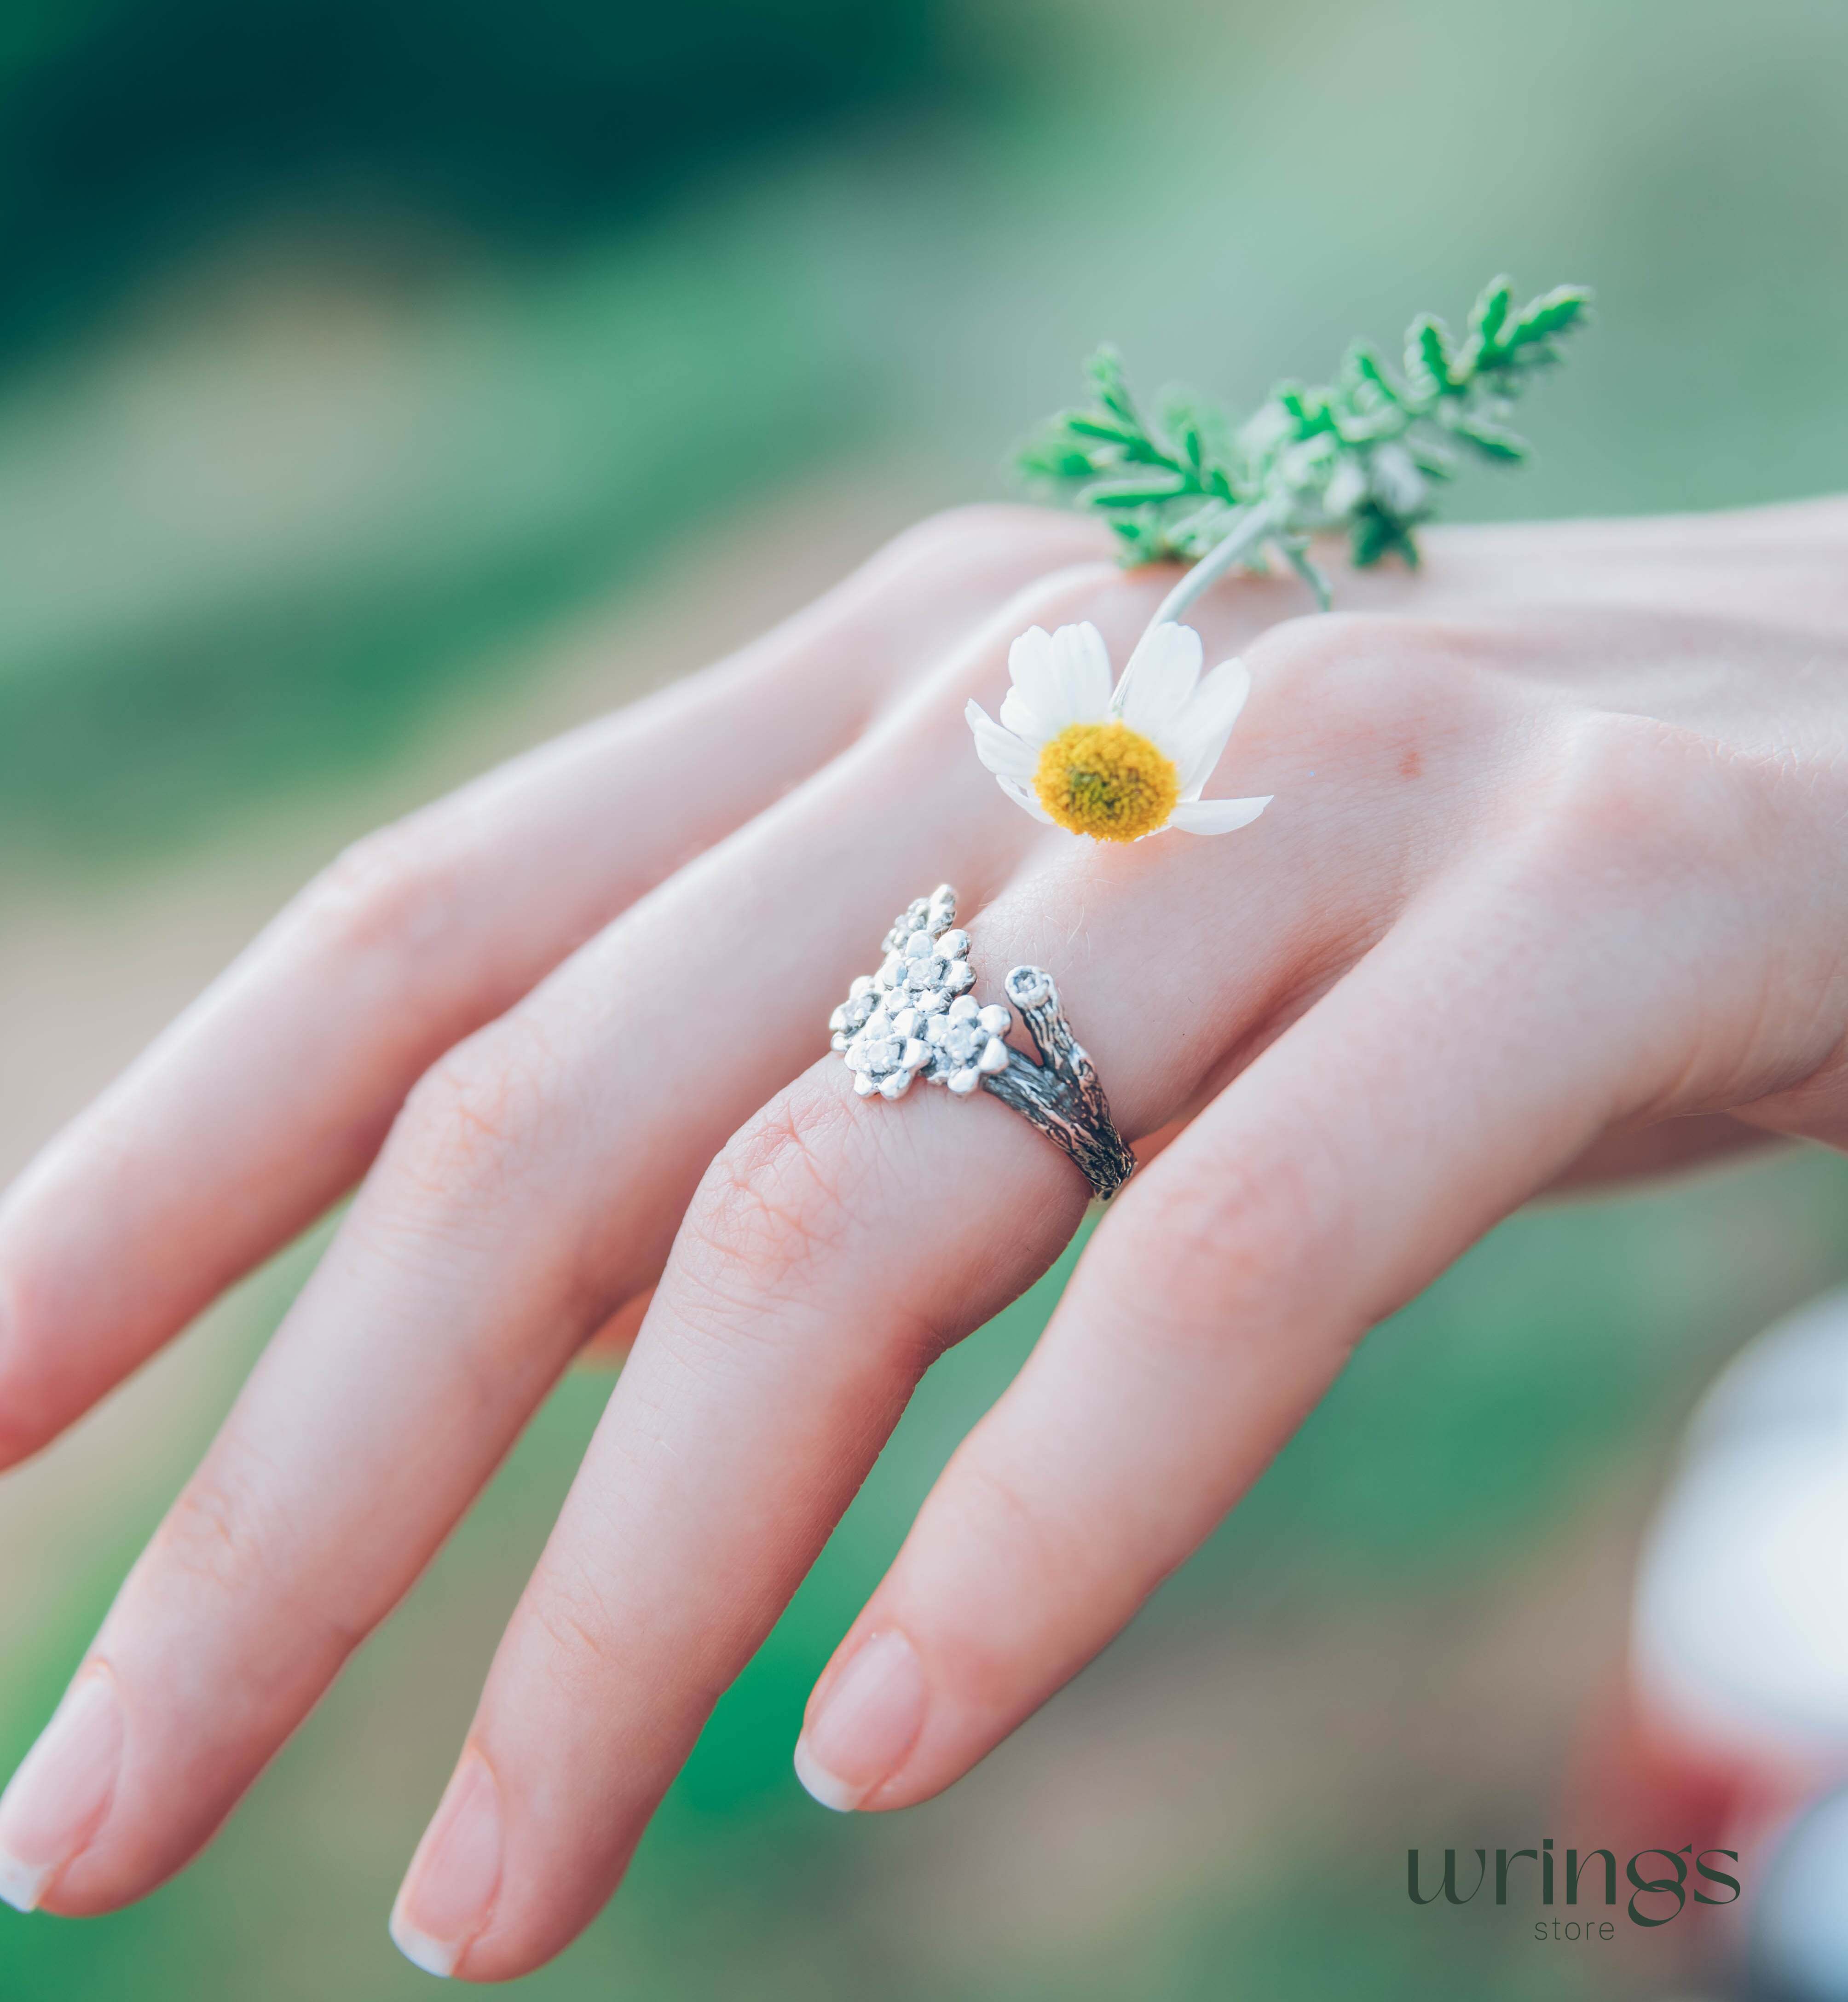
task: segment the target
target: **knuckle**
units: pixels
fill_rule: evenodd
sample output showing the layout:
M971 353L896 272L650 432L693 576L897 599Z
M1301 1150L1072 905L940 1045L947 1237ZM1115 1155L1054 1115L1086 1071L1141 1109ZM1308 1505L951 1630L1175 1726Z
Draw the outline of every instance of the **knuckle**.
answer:
M1364 614L1330 612L1286 619L1263 633L1251 650L1254 678L1261 668L1264 684L1281 689L1290 701L1327 700L1341 704L1378 688L1384 675L1399 667L1415 649L1407 644L1401 622Z
M270 1536L246 1484L228 1480L221 1473L202 1468L180 1493L157 1533L152 1547L163 1561L190 1580L207 1587L215 1595L235 1602L259 1589L274 1589L276 1574Z
M1254 681L1286 716L1314 717L1316 734L1397 745L1410 733L1421 733L1463 713L1478 690L1494 644L1483 635L1435 621L1365 614L1325 614L1289 620L1267 632L1250 650Z
M1159 1205L1144 1224L1148 1258L1133 1258L1131 1300L1139 1302L1148 1341L1160 1352L1186 1364L1222 1352L1230 1335L1274 1328L1292 1313L1339 1226L1334 1190L1308 1147L1293 1146L1260 1160L1254 1153L1218 1163L1210 1172L1191 1174L1159 1192ZM1159 1269L1162 1284L1152 1292L1142 1274Z
M622 1664L617 1639L622 1627L607 1600L580 1564L560 1563L551 1567L532 1599L532 1617L554 1655L552 1673L568 1685L577 1682L606 1686L613 1672L620 1672Z
M1108 630L1114 628L1128 633L1138 630L1153 607L1149 578L1123 570L1112 560L1073 560L1033 578L1016 591L1006 608L1008 623L1035 623L1053 626L1086 619Z
M1131 631L1146 617L1153 603L1147 580L1131 575L1108 560L1076 560L1069 550L1055 553L1058 559L1049 569L1043 561L1013 581L1013 588L995 613L991 631L1011 638L1034 626L1051 629L1089 620L1108 630ZM928 683L926 703L952 704L958 713L972 689L982 685L973 675L971 657L953 651ZM981 675L992 675L997 658L989 655L981 661Z
M1027 553L1044 547L1046 511L1025 505L999 502L975 502L943 509L906 528L887 545L884 556L898 567L908 568L915 564L960 569L999 551Z
M1062 623L1107 616L1121 604L1127 620L1138 608L1145 616L1149 588L1146 580L1130 580L1099 546L1095 525L1071 515L999 503L971 504L931 518L900 536L876 562L891 576L923 582L933 592L972 592L983 602L992 602L1001 623Z
M1076 1522L1035 1477L1035 1469L998 1449L978 1426L954 1454L920 1516L913 1542L920 1554L976 1549L988 1554L977 1577L958 1576L953 1592L933 1592L940 1558L925 1557L926 1575L912 1579L935 1599L933 1655L948 1665L961 1697L978 1705L1005 1711L1018 1693L1021 1642L1016 1624L1009 1617L1022 1580L1081 1589L1110 1560L1090 1522ZM917 1562L908 1544L905 1563Z
M1523 718L1532 715L1532 693L1522 691L1520 647L1511 635L1477 625L1365 613L1298 618L1268 632L1247 654L1254 685L1248 756L1267 750L1339 784L1357 827L1381 808L1403 842L1414 839L1428 856L1433 839L1448 846L1469 825L1501 811L1501 787L1485 786L1485 773L1512 766L1531 734ZM1457 815L1431 815L1431 804L1439 797L1463 809ZM1401 845L1393 851L1408 861L1413 849Z
M304 891L295 905L295 920L312 934L341 950L358 954L382 947L397 949L426 945L455 920L462 890L454 870L444 865L440 844L433 839L426 815L420 814L374 831L348 846Z
M246 1443L238 1449L221 1440L211 1463L197 1471L175 1500L136 1571L165 1599L194 1596L242 1617L253 1605L268 1608L267 1617L297 1637L287 1661L278 1661L274 1672L287 1679L305 1662L336 1663L359 1644L376 1615L355 1599L344 1576L330 1573L306 1550L280 1498L271 1491L268 1466Z
M1644 877L1663 884L1721 862L1736 837L1731 825L1737 811L1710 746L1692 734L1644 716L1596 711L1576 714L1544 738L1533 773L1515 803L1521 843L1530 870L1550 880L1567 877L1581 891Z
M797 1089L789 1092L754 1117L713 1160L689 1212L685 1226L686 1249L696 1276L708 1290L724 1290L726 1275L748 1271L752 1290L784 1291L839 1247L849 1227L845 1191L852 1175L852 1124L842 1103L831 1094Z
M500 1194L510 1176L556 1135L558 1121L570 1096L562 1086L562 1066L546 1036L529 1014L516 1013L459 1044L424 1075L409 1095L393 1129L387 1156L392 1172L428 1196L465 1202Z
M975 1545L1003 1545L1020 1555L1030 1573L1052 1578L1069 1571L1073 1558L1073 1528L1062 1512L1048 1505L1027 1469L985 1446L978 1434L954 1463L954 1485L946 1481L943 1493L959 1517L957 1527Z

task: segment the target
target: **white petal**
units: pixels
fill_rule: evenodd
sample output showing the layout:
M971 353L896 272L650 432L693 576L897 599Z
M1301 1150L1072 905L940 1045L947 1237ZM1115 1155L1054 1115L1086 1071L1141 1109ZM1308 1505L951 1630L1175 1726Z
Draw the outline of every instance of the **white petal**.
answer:
M1037 750L1057 731L1048 727L1017 689L1010 686L999 711L1001 726L1019 737Z
M1182 801L1176 805L1166 825L1178 830L1197 835L1212 835L1231 832L1247 825L1259 816L1274 796L1243 799Z
M1037 766L1034 750L1003 727L993 721L972 699L966 705L965 717L971 729L978 758L986 768L999 776L1008 776L1023 781L1031 778Z
M1054 649L1069 710L1058 728L1072 722L1094 722L1103 719L1108 712L1111 694L1112 674L1107 648L1097 628L1088 622L1060 627L1053 637Z
M1129 727L1152 741L1180 764L1175 746L1176 727L1199 680L1202 650L1200 637L1192 628L1170 623L1156 627L1141 640L1127 666L1111 702L1112 710Z
M1055 734L1076 718L1069 714L1060 651L1056 648L1053 636L1036 626L1013 641L1009 656L1010 680L1025 706L1048 736Z
M1181 716L1177 729L1182 754L1178 761L1183 800L1195 799L1218 763L1250 692L1251 677L1242 662L1235 659L1222 663L1205 677Z
M996 774L998 783L1007 797L1037 820L1048 825L1057 825L1024 786L1001 774Z

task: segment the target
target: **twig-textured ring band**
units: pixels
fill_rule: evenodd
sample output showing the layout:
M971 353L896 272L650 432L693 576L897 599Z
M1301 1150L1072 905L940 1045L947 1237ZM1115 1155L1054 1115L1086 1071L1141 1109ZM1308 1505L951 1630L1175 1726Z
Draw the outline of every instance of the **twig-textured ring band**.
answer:
M829 1019L832 1048L844 1056L859 1095L898 1100L919 1076L963 1097L983 1089L1027 1118L1077 1163L1100 1200L1114 1196L1134 1170L1135 1159L1115 1127L1096 1069L1064 1019L1051 975L1037 967L1016 967L1003 982L1010 1006L975 1000L968 933L955 927L956 893L947 884L911 905L887 935L879 971L853 980L847 1001ZM1039 1056L1037 1063L1005 1042L1016 1010Z

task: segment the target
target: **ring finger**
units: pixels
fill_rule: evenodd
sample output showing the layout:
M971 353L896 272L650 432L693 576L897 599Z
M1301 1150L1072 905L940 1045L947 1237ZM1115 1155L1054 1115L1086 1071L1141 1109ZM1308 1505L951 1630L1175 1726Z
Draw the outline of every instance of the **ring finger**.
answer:
M929 1359L1025 1288L1065 1243L1084 1209L1084 1183L1045 1140L981 1094L965 1104L931 1092L898 1108L855 1100L841 1066L823 1062L804 1075L730 1142L705 1177L568 1503L500 1649L457 1771L408 1875L394 1923L401 1945L426 1967L488 1979L524 1972L562 1947L605 1899L715 1700L758 1644L856 1488ZM990 992L1010 961L1055 967L1070 1016L1107 1080L1124 1132L1152 1132L1196 1099L1251 1041L1306 1006L1403 895L1410 817L1380 814L1366 866L1265 822L1233 871L1210 842L1038 860L969 926ZM922 1722L922 1686L902 1667L879 1699L893 1732ZM1250 755L1286 786L1299 752L1260 731Z

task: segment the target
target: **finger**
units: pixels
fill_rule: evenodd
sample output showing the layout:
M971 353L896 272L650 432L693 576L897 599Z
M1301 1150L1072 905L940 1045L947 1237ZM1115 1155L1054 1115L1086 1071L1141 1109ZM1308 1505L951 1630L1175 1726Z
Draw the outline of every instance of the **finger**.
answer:
M853 738L879 704L1008 593L1087 543L1066 523L992 510L917 531L823 600L730 662L530 755L348 852L96 1104L45 1151L0 1205L0 1465L39 1447L238 1278L298 1233L358 1178L414 1080L448 1047L508 1006L570 950L686 860L758 813Z
M802 1757L832 1804L880 1808L910 1805L957 1779L1102 1648L1231 1508L1320 1396L1360 1337L1636 1106L1675 1060L1658 1040L1668 1000L1663 974L1627 963L1628 916L1604 928L1581 907L1564 938L1514 918L1533 902L1503 870L1484 869L1469 894L1414 913L1219 1097L1112 1207L1026 1369L950 1461L891 1570L818 1684L805 1720ZM901 1732L877 1682L902 1648L919 1690Z
M530 1969L567 1941L601 1904L718 1693L749 1658L859 1482L927 1359L1037 1277L1083 1214L1086 1187L1068 1160L998 1102L919 1092L898 1108L853 1100L840 1066L808 1072L724 1150L690 1209L631 1358L553 1536L497 1655L457 1775L413 1864L397 1910L397 1937L420 1963L493 1979ZM1151 867L1146 853L1067 862L1023 884L971 921L980 968L1025 957L1058 961L1069 1009L1104 1070L1126 1132L1152 1130L1196 1088L1230 1034L1274 1001L1285 960L1247 950L1229 972L1217 930L1194 926L1173 958L1170 1000L1212 995L1202 1034L1177 1036L1136 975L1171 926L1138 888ZM1287 940L1280 877L1254 869L1248 907ZM1199 851L1168 860L1191 896L1222 867Z
M945 1341L986 1318L1054 1258L1083 1212L1084 1185L1069 1164L1024 1127L983 1135L985 1169L921 1219L911 1150L968 1161L963 1139L896 1132L855 1099L838 1064L799 1080L736 1146L698 1200L567 1505L503 1641L461 1762L417 1854L395 1911L393 1934L406 1954L431 1971L494 1979L528 1972L566 1944L601 1906L719 1695L755 1651L862 1480L922 1371ZM989 1209L1008 1181L1023 1212L999 1256ZM848 1241L852 1224L880 1233L879 1289ZM961 1111L935 1093L905 1112L922 1127Z
M36 1821L33 1790L48 1767L30 1763L0 1806L0 1853L20 1836L37 1897L60 1911L95 1911L141 1893L197 1849L370 1628L402 1595L574 1351L656 1277L689 1195L726 1136L807 1062L839 991L839 972L880 929L929 852L992 871L1037 835L969 758L950 755L968 678L999 672L1017 614L1004 612L945 679L746 829L682 870L581 950L509 1014L456 1051L419 1086L333 1244L253 1374L202 1467L122 1589L78 1680L110 1691L113 1707L72 1708L53 1732L107 1714L120 1718L106 1812L96 1822ZM915 811L887 812L894 786ZM1048 591L1094 592L1090 577ZM842 825L868 831L843 848ZM1139 602L1147 587L1110 587Z

